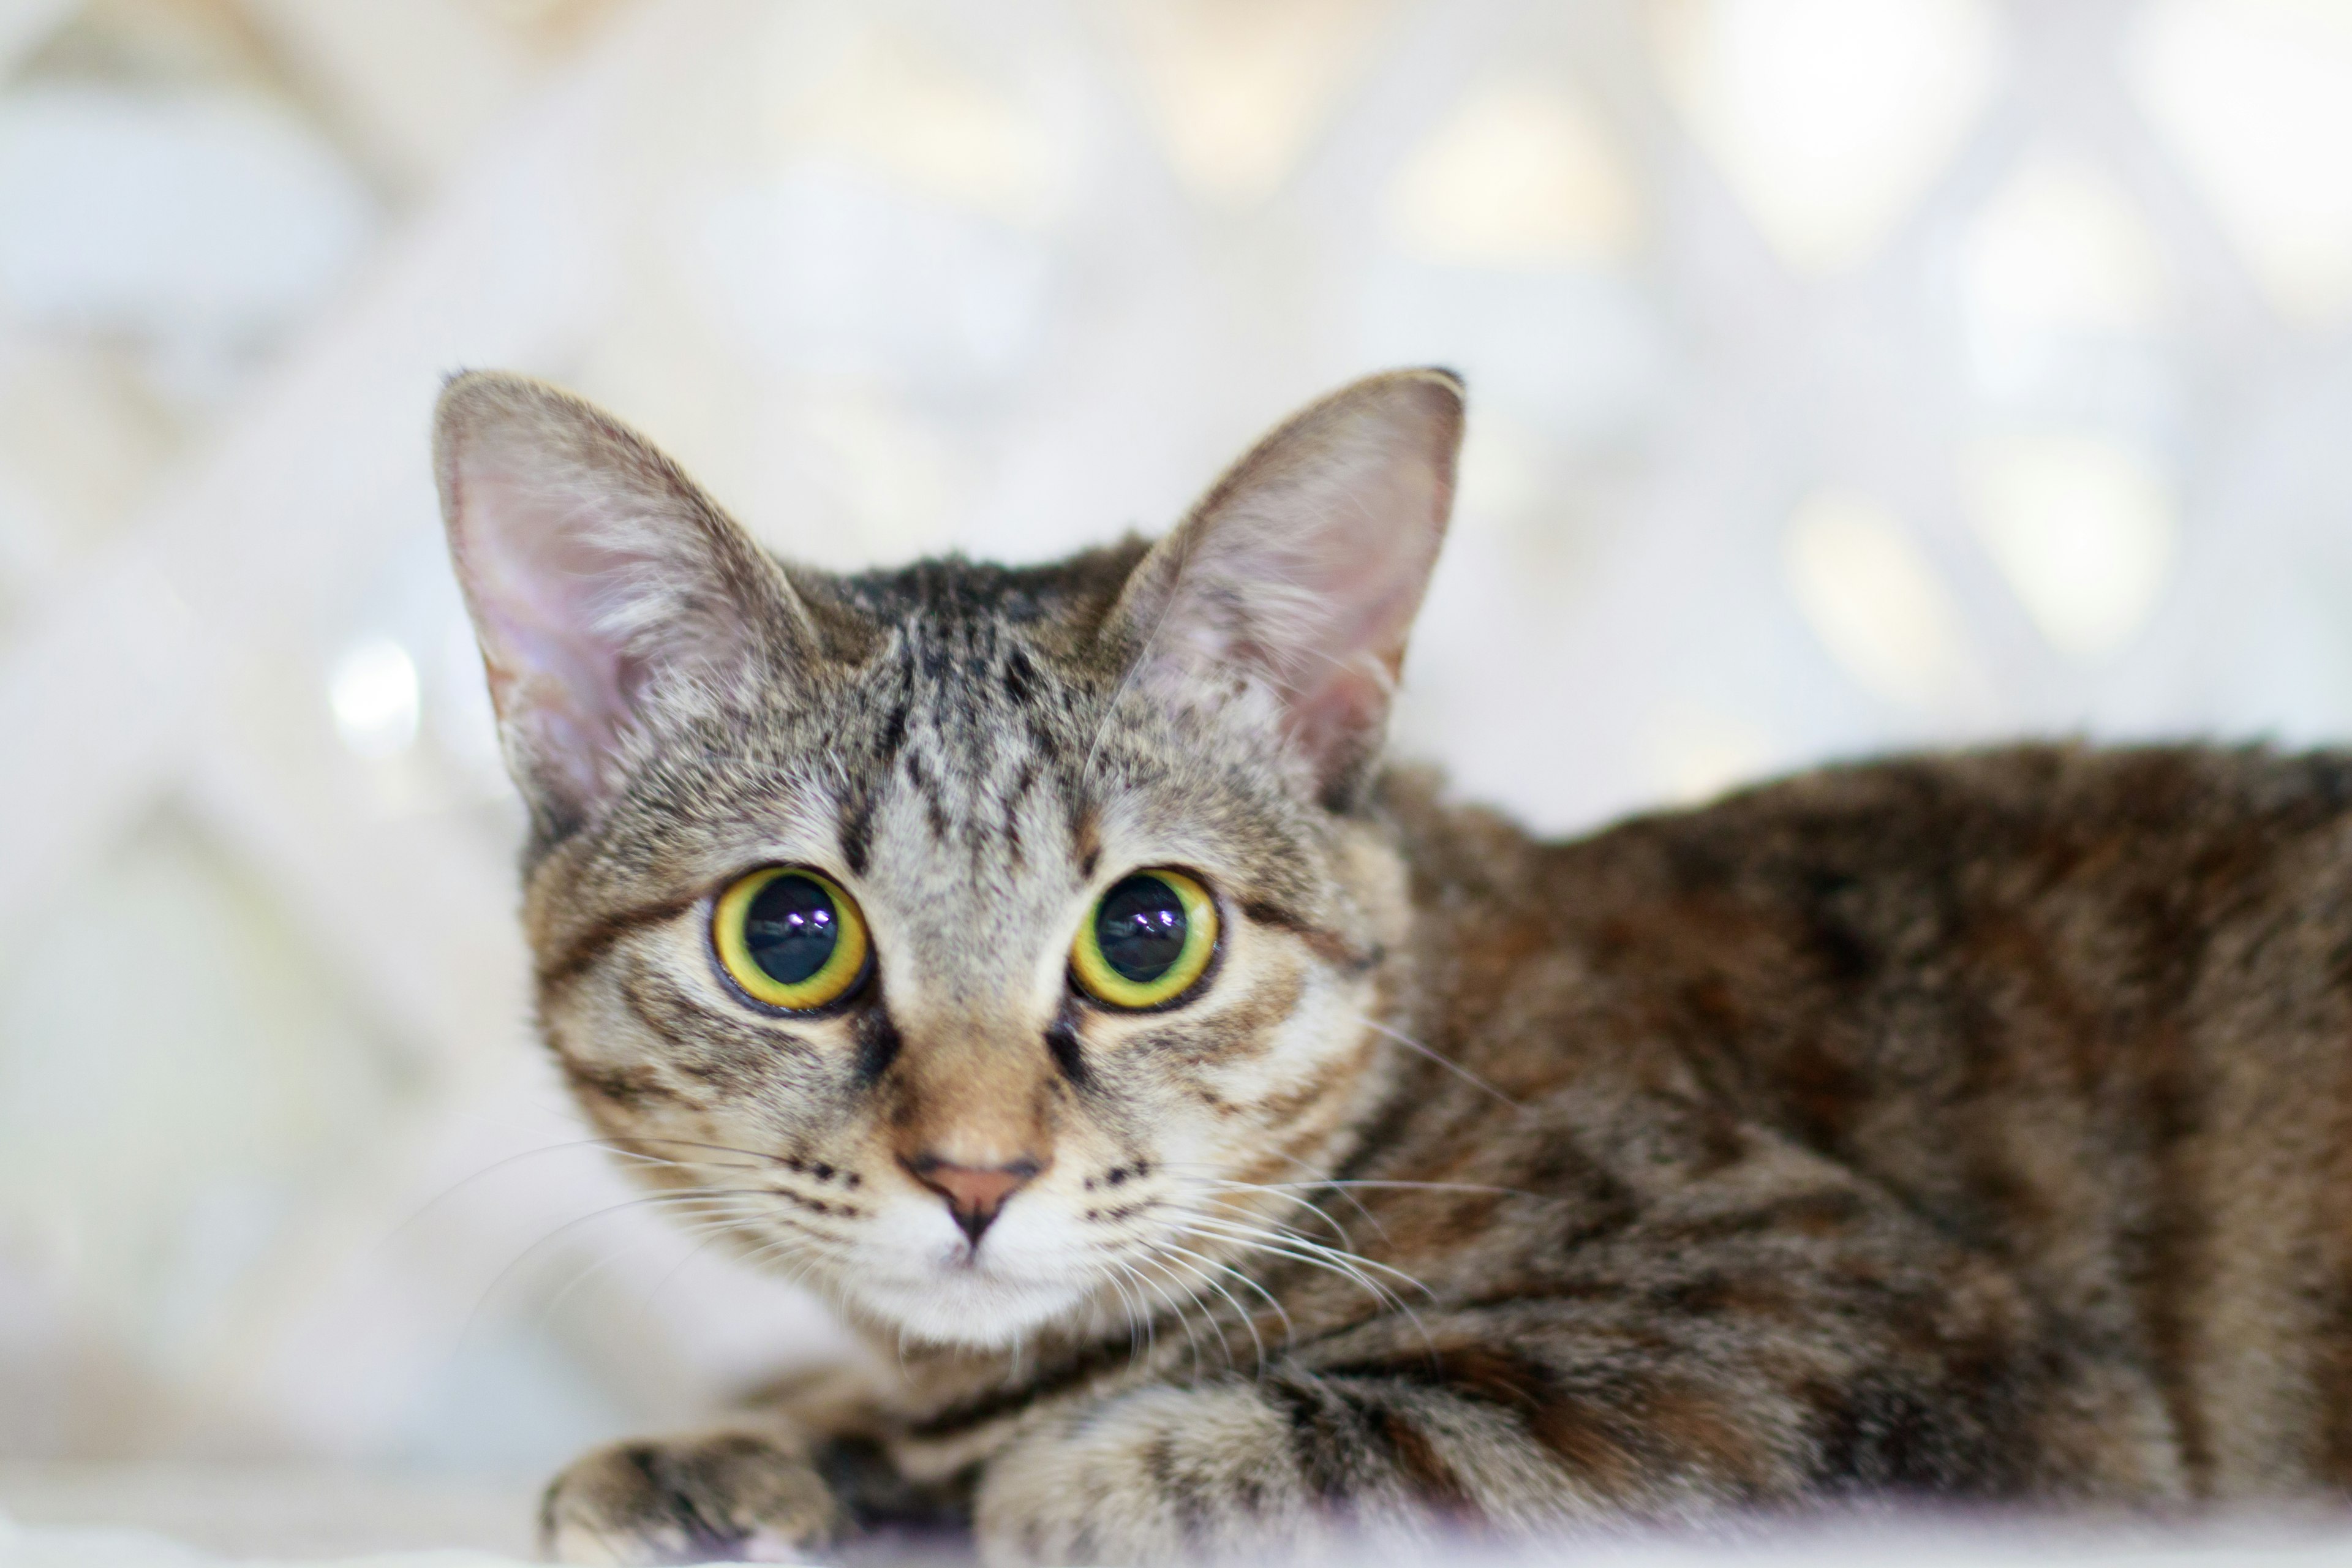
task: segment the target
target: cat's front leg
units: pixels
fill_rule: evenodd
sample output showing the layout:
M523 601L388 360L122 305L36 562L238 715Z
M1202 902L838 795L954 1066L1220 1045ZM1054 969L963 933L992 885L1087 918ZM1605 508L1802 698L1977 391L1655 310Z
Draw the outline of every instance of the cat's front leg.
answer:
M1299 1555L1326 1531L1323 1508L1298 1466L1281 1416L1258 1386L1234 1379L1192 1385L1145 1387L1077 1408L1019 1439L986 1465L975 1501L973 1524L982 1560L987 1568L1088 1563L1151 1563L1248 1556L1273 1561Z
M804 1439L789 1425L772 1424L612 1445L585 1456L560 1475L547 1491L540 1522L541 1553L562 1562L640 1563L730 1560L794 1562L853 1540L926 1548L968 1532L970 1498L959 1477L933 1485L912 1481L897 1470L881 1441L859 1431Z
M908 1479L892 1460L884 1437L895 1428L891 1387L860 1366L846 1365L796 1375L751 1394L741 1415L728 1425L696 1433L620 1443L592 1451L565 1469L546 1490L540 1521L541 1554L562 1562L639 1563L730 1560L796 1562L852 1541L926 1548L969 1532L969 1490L959 1476L925 1483Z
M820 1472L813 1447L788 1426L735 1426L690 1436L624 1442L593 1451L565 1469L548 1488L540 1514L541 1554L564 1563L639 1564L713 1561L799 1562L842 1537L851 1524L850 1512Z
M972 1528L986 1568L1056 1564L1360 1560L1365 1550L1424 1544L1438 1537L1559 1521L1565 1517L1560 1474L1498 1414L1453 1407L1399 1384L1326 1376L1297 1363L1280 1363L1258 1373L1135 1389L1068 1409L1024 1435L985 1464L973 1503Z

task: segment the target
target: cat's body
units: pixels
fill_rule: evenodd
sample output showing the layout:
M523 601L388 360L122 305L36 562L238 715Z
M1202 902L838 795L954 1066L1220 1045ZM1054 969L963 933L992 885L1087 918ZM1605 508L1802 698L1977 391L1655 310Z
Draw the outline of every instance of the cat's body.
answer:
M505 378L468 378L444 400L443 494L536 833L526 900L548 1037L593 1122L684 1206L814 1280L884 1345L888 1384L806 1395L719 1434L608 1449L566 1472L547 1502L550 1544L569 1554L652 1557L815 1548L892 1514L971 1518L992 1562L1135 1561L1306 1549L1350 1532L1511 1531L1904 1497L2061 1506L2341 1494L2352 1479L2352 757L2034 748L1839 769L1552 846L1377 765L1384 699L1445 510L1459 393L1442 376L1360 383L1276 433L1171 538L1025 573L947 562L846 580L774 568L632 437L557 394ZM836 895L873 957L821 997L792 968L741 973L729 901L781 876ZM1087 931L1154 867L1167 917L1216 931L1180 994L1150 998L1089 965Z

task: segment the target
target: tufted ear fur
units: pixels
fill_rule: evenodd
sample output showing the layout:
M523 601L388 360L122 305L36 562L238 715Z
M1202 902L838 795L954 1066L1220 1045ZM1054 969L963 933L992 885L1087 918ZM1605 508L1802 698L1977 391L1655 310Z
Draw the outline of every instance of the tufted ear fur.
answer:
M1107 634L1132 641L1138 682L1172 702L1264 701L1328 805L1344 806L1378 753L1408 637L1447 525L1464 419L1464 384L1450 372L1430 369L1394 372L1357 382L1301 411L1265 437L1217 482L1180 527L1146 554L1127 583Z
M780 566L644 438L578 398L530 378L501 373L469 373L449 382L436 411L436 470L452 553L480 643L509 770L531 807L540 843L551 843L593 817L614 791L622 744L657 697L744 679L761 654L806 647L811 624Z

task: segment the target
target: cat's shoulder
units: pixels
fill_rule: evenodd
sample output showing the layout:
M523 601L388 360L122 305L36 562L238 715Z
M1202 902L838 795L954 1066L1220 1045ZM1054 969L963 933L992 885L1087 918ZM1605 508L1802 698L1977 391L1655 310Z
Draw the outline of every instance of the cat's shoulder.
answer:
M1866 855L1884 862L1919 853L1943 856L2022 838L2139 834L2157 839L2294 836L2352 815L2352 750L2287 751L2267 742L2112 745L2063 740L1906 753L1831 763L1738 788L1710 801L1637 813L1586 832L1554 837L1539 837L1496 808L1455 798L1436 769L1408 765L1389 770L1378 800L1420 882L1507 892L1549 881L1559 873L1666 860L1703 876L1705 866Z
M2290 830L2352 811L2352 751L2335 749L2288 751L2266 742L2230 744L2187 742L2115 745L2065 740L1924 752L1834 763L1742 788L1705 805L1631 819L1619 828L1654 832L1687 827L1752 832L1779 823L1803 832L1847 822L1877 828L1906 821L1990 829L2083 826L2159 832Z

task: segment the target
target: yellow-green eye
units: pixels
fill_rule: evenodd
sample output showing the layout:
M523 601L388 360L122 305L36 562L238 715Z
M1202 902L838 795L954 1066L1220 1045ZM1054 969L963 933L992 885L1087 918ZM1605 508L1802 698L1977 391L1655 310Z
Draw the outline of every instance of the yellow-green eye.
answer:
M1105 892L1073 943L1072 970L1078 985L1093 998L1117 1008L1139 1009L1159 1006L1180 996L1200 979L1214 952L1218 932L1216 908L1206 889L1192 877L1173 870L1149 870L1129 876Z
M779 1008L803 1011L824 1007L846 994L866 973L869 944L862 917L854 900L827 877L803 868L770 868L749 874L732 884L719 900L713 917L713 942L721 963L731 979L755 1000Z

